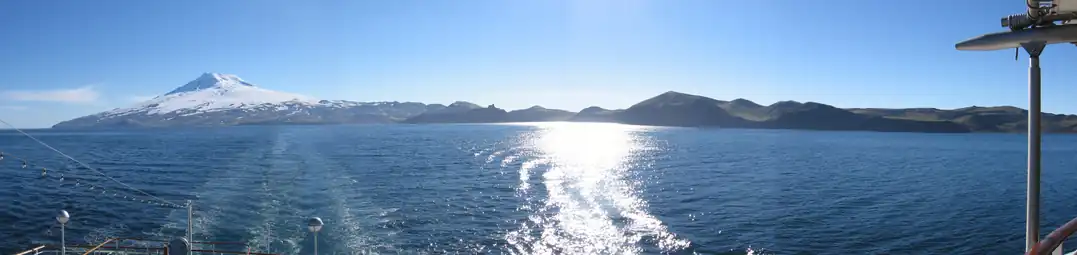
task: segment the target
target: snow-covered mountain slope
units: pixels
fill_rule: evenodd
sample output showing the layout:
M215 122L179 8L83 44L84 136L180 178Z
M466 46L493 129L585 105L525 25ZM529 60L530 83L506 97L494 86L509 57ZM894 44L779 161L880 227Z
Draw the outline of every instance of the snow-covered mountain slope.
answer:
M186 115L199 114L216 111L260 108L268 104L284 106L289 105L311 105L316 104L317 100L307 96L274 91L260 88L233 75L210 73L206 73L196 79L163 95L141 103L133 107L116 109L104 113L104 117L121 116L131 114L155 114L159 115L179 112Z
M275 91L258 87L233 75L210 73L205 73L196 79L165 94L129 107L116 109L59 123L53 126L57 128L115 127L219 126L224 125L299 123L317 124L328 123L385 123L403 119L423 113L430 107L422 103L404 102L358 102L339 100L319 100L308 96Z

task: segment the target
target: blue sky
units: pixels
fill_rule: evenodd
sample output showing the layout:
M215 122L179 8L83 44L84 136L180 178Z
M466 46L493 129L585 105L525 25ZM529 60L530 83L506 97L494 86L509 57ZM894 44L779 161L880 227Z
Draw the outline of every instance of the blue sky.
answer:
M958 52L953 43L982 33L1000 31L998 18L1024 9L1021 0L895 1L801 1L653 0L505 1L185 1L0 1L0 117L23 127L47 127L55 122L131 104L140 99L167 92L206 72L232 73L262 87L328 99L446 103L461 100L513 109L534 105L575 110L593 105L620 109L670 89L722 99L746 98L765 105L781 100L814 101L842 107L927 107L954 108L972 105L1026 105L1027 57L1014 62L1013 51ZM1066 100L1076 95L1073 66L1077 51L1070 45L1049 46L1044 57L1044 109L1051 112L1077 113L1077 106Z

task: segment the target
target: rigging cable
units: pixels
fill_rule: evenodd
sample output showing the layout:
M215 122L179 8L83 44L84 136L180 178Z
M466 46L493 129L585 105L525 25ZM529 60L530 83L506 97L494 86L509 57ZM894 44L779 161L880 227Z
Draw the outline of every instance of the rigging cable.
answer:
M85 188L96 195L108 195L111 197L121 198L132 201L141 202L148 204L173 208L183 208L172 205L150 200L138 198L139 195L131 194L129 195L120 193L122 192L113 191L108 188L88 182L90 180L76 177L70 177L74 182L75 187L87 186ZM0 151L0 163L3 163L3 160L7 158L22 162L22 169L41 169L41 178L51 177L55 178L50 178L64 183L67 178L64 175L64 171L57 170L58 174L53 174L49 172L50 169L31 162L28 160L11 154L6 152ZM129 193L131 192L125 191L121 193Z
M9 123L0 118L0 123L1 123L13 129L49 149L68 159L73 161L81 166L97 173L107 179L117 183L127 188L138 192L167 204L178 207L184 207L180 205L153 195L124 183L117 180L78 160L49 145Z

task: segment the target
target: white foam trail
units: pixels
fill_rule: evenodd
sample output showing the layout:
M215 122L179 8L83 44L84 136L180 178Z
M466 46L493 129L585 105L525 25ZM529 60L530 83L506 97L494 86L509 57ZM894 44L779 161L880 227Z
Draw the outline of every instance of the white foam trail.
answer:
M344 245L336 247L338 251L348 254L378 254L377 250L385 250L392 251L396 250L392 242L387 240L383 240L374 235L373 231L364 230L363 227L374 227L373 222L364 222L355 216L362 214L372 218L382 218L387 216L390 212L395 212L398 208L383 209L366 207L375 207L370 202L363 200L356 202L348 199L339 192L334 192L330 194L332 202L332 207L335 212L335 221L331 224L333 232L328 234L333 234L335 239L340 239L344 241ZM337 178L340 182L355 183L354 179L348 178ZM333 187L347 187L347 185L334 181ZM355 191L352 196L361 198L362 194L356 194ZM357 210L353 207L365 208L369 210L361 209ZM390 233L386 236L393 236L397 233ZM342 190L338 188L332 190ZM354 205L358 202L358 206Z
M248 242L251 247L267 252L274 251L286 251L291 254L298 253L302 248L297 244L304 235L295 231L287 231L295 228L278 229L276 223L294 226L297 222L281 219L284 218L293 218L297 216L289 214L282 217L279 212L298 212L298 208L281 200L289 199L289 194L280 194L287 191L274 191L271 187L282 187L287 186L270 177L278 177L280 173L295 172L299 167L293 162L289 162L283 157L291 144L290 140L291 136L287 133L278 135L268 155L270 166L261 185L262 194L268 196L258 206L258 215L263 216L261 224L253 224L246 230L251 237Z
M199 198L194 201L195 213L194 223L195 239L201 241L236 241L234 240L219 240L214 234L224 228L230 228L246 226L255 226L246 229L248 245L256 251L268 251L271 244L274 251L292 251L291 254L298 252L300 247L294 244L306 235L301 231L288 231L303 223L298 220L288 221L297 215L280 215L280 211L300 213L290 201L286 190L274 190L273 188L287 187L273 177L284 177L277 172L295 172L295 165L285 160L270 158L270 168L250 170L245 168L255 167L248 164L234 166L210 171L211 177L193 194ZM171 238L186 232L187 209L175 209L170 211L167 217L169 223L162 226L149 235L156 237ZM288 134L281 134L269 151L247 151L239 158L256 158L260 156L271 156L283 154L290 144ZM264 170L269 172L256 187L241 187L243 183L250 184L249 177ZM255 220L261 223L241 222L237 224L222 225L218 224L224 216ZM250 201L256 199L253 204L247 202L239 203L240 206L248 205L254 208L237 208L237 201ZM251 193L252 190L259 190L259 193Z
M225 171L212 171L213 175L193 195L199 198L195 200L193 226L195 240L214 240L213 230L216 225L217 220L222 214L220 205L227 204L225 201L237 194L228 190L237 186L236 180L239 178L231 171ZM165 237L169 238L173 237L177 234L182 235L186 232L187 214L186 208L182 208L170 211L167 217L169 224L162 225L153 235L157 237ZM220 196L220 194L225 194L228 196Z
M487 156L486 163L492 163L496 157L497 157L506 151L503 150L497 150Z
M349 176L345 169L328 161L319 153L308 144L302 144L301 149L306 160L308 172L322 173L312 181L325 183L319 186L331 187L325 196L330 202L330 211L334 217L325 219L327 228L321 232L327 237L332 236L333 240L340 240L342 245L333 245L333 253L358 254L377 254L376 249L395 250L392 242L382 241L371 231L364 230L363 227L372 227L376 224L368 224L361 219L364 215L371 218L383 216L388 210L379 208L367 199L363 199L365 195L351 188L357 182ZM330 247L318 247L328 253Z
M82 239L92 244L97 244L102 243L107 240L115 237L122 236L122 233L129 233L129 228L125 224L120 223L114 224L106 228L94 228L88 233Z
M340 224L339 229L344 236L353 237L344 239L346 247L351 251L359 251L366 247L372 246L372 241L362 236L362 229L360 229L360 225L352 215L351 209L344 200L338 199L334 202L334 207L337 208L337 218L340 219Z
M507 167L508 165L513 163L517 158L517 156L513 155L509 155L505 157L504 158L501 163L501 167Z
M194 201L194 219L193 228L195 241L226 241L218 239L215 233L223 228L236 227L233 225L223 225L218 224L224 216L242 217L234 214L248 212L248 210L239 208L233 208L236 200L250 199L250 197L243 196L234 190L240 186L238 182L241 178L232 174L225 174L227 175L214 178L195 195L200 198ZM181 209L176 212L184 219L186 219L186 209ZM234 172L232 171L216 171L219 172ZM230 210L226 214L225 210ZM186 227L181 225L181 228Z
M276 212L270 212L276 207L280 206L280 202L275 199L269 199L257 204L258 214L264 216L262 224L252 224L247 229L248 235L252 237L247 241L252 248L266 252L277 251L271 247L274 242L270 241L275 239L274 234L274 225L272 225L272 220L277 218ZM279 169L283 167L279 159L274 156L283 154L288 148L289 143L286 139L286 134L280 133L269 151L269 171ZM269 196L273 195L269 185L269 176L272 174L265 174L266 178L262 182L262 194ZM280 249L289 250L294 250L294 247L280 247Z
M286 186L279 183L270 184L273 180L268 179L263 182L263 191L268 197L259 204L257 210L262 217L261 224L252 224L252 228L247 229L248 234L252 237L248 242L250 246L265 252L271 251L292 254L300 253L302 247L298 244L306 237L307 233L294 226L302 226L305 222L300 221L302 212L297 208L287 192L283 191L273 191L270 186L282 187ZM273 169L280 170L275 163ZM278 176L273 173L266 176Z
M336 218L341 220L336 224L340 224L339 230L344 236L351 237L345 240L346 250L341 251L348 254L378 254L379 249L392 251L396 250L392 242L376 237L373 231L364 231L363 226L374 228L373 222L365 222L356 217L360 213L370 218L383 218L398 208L382 209L377 207L367 200L353 201L349 201L348 196L345 196L339 192L333 192L332 196L337 214ZM337 178L333 185L336 187L347 187L353 183L358 182L348 176L342 178ZM352 193L351 197L364 197L359 191L352 191L348 190ZM356 210L352 207L364 208L368 210L360 209ZM397 233L389 233L389 236L393 236ZM334 189L335 190L343 190L342 188Z
M491 150L491 148L483 148L474 153L474 156L477 157L484 154L485 153Z
M530 181L531 171L535 169L538 165L547 164L548 162L547 160L539 159L524 161L521 165L518 172L520 181L516 191L523 193L527 193L530 187ZM525 198L530 198L529 196Z

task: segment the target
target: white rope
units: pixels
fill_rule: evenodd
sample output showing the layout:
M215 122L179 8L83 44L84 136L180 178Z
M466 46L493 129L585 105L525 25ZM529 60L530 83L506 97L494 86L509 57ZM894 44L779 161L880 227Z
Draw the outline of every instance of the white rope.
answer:
M77 163L83 167L95 172L100 175L127 188L138 192L167 204L179 207L181 207L180 205L166 200L148 193L119 181L74 158L51 146L7 122L0 118L0 122L22 134L47 148Z

